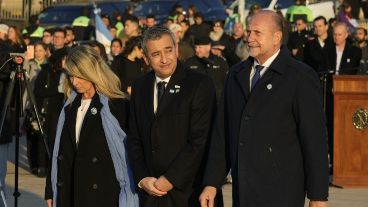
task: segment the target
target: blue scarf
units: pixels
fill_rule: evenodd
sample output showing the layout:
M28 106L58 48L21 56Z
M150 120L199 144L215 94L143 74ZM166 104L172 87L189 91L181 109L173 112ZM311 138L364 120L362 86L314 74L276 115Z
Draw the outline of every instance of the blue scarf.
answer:
M100 112L104 131L109 149L113 162L116 176L121 188L119 196L119 207L139 207L138 196L134 189L135 189L132 176L132 173L128 163L126 149L125 151L126 134L121 128L118 121L112 114L110 110L107 97L101 94L98 94L101 102L103 106ZM57 199L57 168L58 170L57 163L58 164L57 160L60 144L60 140L63 127L65 119L65 107L71 103L75 98L77 93L73 93L70 100L66 102L63 108L59 117L57 128L53 153L52 158L51 179L51 183L53 191L53 207L56 207Z

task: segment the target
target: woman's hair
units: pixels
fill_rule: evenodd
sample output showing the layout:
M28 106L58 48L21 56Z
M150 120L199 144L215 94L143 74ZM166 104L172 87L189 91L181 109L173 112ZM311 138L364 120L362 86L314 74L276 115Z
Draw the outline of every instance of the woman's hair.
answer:
M108 61L108 56L107 58L106 50L104 46L104 45L99 42L95 40L87 44L92 47L98 47L100 52L100 56L104 59L102 60Z
M9 27L10 30L10 28L14 29L16 37L15 42L12 40L10 40L10 44L13 45L17 44L20 45L25 45L25 42L24 41L21 33L17 26L13 25Z
M119 47L123 47L123 45L122 41L118 38L113 38L115 39L111 40L111 45L115 42L116 42L121 46ZM112 28L112 27L111 26L111 28Z
M121 84L119 79L112 71L106 63L97 52L91 46L81 45L83 46L78 46L70 50L65 60L65 69L68 75L77 77L91 82L94 86L97 92L101 93L109 98L126 98L127 96L120 90ZM69 98L73 89L72 84L68 78L68 81L65 81L65 93L68 99Z
M142 36L137 36L135 37L131 37L125 44L124 50L123 50L122 54L125 58L126 57L130 54L131 54L135 47L139 47L137 48L141 49L142 40L143 40Z

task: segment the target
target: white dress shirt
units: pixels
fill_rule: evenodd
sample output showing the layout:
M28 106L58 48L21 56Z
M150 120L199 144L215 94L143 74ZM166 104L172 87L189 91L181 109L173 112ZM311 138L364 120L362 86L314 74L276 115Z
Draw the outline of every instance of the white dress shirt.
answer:
M75 130L76 142L78 145L80 134L80 133L84 118L89 107L92 99L82 99L81 101L81 105L78 109L77 112L76 123Z

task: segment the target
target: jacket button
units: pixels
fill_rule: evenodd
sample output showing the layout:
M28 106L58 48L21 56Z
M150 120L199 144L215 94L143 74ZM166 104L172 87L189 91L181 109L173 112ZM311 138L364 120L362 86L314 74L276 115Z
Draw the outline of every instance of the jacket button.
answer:
M58 158L59 161L63 160L63 155L59 155Z
M64 183L61 181L60 180L57 184L58 187L62 187Z
M97 184L93 184L92 187L93 191L94 190L98 189L98 185Z
M153 150L151 151L153 155L156 151L154 150Z
M93 157L92 160L93 163L95 163L99 160L95 157Z
M244 119L246 121L247 121L251 118L249 116L245 116Z
M239 146L242 147L244 146L244 143L243 142L239 142Z

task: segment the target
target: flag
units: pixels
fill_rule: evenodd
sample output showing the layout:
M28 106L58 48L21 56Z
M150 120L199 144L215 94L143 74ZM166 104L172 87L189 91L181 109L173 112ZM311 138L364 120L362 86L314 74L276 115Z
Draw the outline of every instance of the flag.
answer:
M96 35L96 40L105 46L106 52L107 53L111 52L110 51L110 47L112 38L112 36L107 28L104 24L100 16L99 15L99 8L98 10L96 6L94 11L95 15Z

